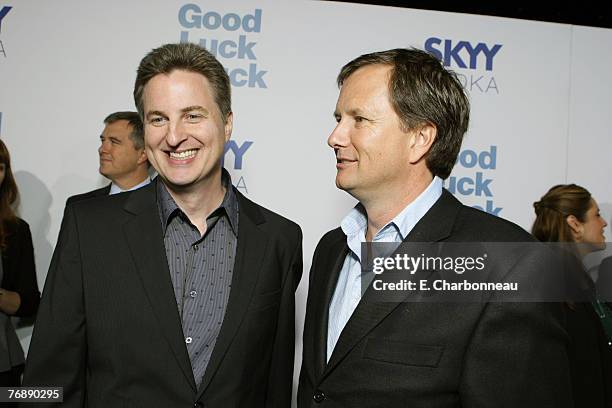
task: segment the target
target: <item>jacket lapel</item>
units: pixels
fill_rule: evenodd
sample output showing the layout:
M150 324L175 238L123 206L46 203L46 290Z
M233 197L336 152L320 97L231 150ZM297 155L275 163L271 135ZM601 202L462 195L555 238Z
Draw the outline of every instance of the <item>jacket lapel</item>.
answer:
M314 301L313 319L310 320L314 322L312 341L313 355L315 363L315 378L318 378L323 372L327 363L327 338L328 334L329 306L334 293L342 266L349 249L346 241L346 237L339 228L338 232L331 244L325 252L318 255L321 260L316 262L320 265L313 265L312 273L315 273L312 283L311 291L316 289L316 297Z
M221 329L196 398L200 397L209 385L215 373L218 369L245 316L260 272L266 249L268 239L266 233L258 226L266 221L256 206L235 189L238 199L239 209L238 236L235 261L230 294Z
M376 302L371 300L375 295L370 286L364 294L361 300L342 331L329 362L324 371L323 376L325 376L373 329L402 302ZM444 189L442 195L430 210L420 220L403 242L435 242L440 241L450 236L458 213L462 204Z
M153 311L159 322L162 331L183 373L195 392L196 387L188 354L184 342L183 333L167 262L162 229L156 201L155 183L151 183L138 191L131 193L124 206L125 210L134 216L124 226L124 233L141 281L148 297Z

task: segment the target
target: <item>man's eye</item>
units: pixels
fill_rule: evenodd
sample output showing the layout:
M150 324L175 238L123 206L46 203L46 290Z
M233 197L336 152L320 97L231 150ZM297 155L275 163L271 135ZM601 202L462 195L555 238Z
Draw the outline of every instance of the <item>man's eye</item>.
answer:
M187 113L186 118L189 122L195 122L199 121L202 117L202 115L200 114L188 114Z
M360 116L356 116L355 119L355 121L358 123L362 123L360 122L366 121L366 118Z
M159 126L163 124L165 120L163 117L154 117L150 119L149 122L150 123L155 126Z

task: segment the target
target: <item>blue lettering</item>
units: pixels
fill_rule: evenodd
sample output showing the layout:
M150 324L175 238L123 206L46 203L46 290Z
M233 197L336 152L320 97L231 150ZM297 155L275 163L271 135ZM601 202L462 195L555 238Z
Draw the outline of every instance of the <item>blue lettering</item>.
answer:
M189 31L181 31L180 34L180 43L185 43L189 42L189 38L188 40L189 35Z
M245 57L252 60L256 60L257 58L253 50L254 46L258 43L254 42L246 42L246 36L240 35L238 44L237 42L230 40L225 40L220 43L218 39L212 39L208 40L204 38L199 39L199 45L207 50L215 56L219 55L224 58L233 58L237 56L240 59L245 59ZM189 31L181 31L180 38L180 42L183 43L189 42Z
M445 40L445 44L444 65L449 67L451 64L451 60L455 61L458 67L463 68L468 68L464 62L459 54L463 47L468 43L464 41L460 41L455 47L452 47L452 40Z
M222 19L220 14L212 11L207 13L202 17L202 25L206 28L210 30L214 30L220 27L221 25Z
M218 50L220 56L226 58L232 58L236 56L237 52L235 51L236 47L236 43L233 41L229 40L225 40L219 45ZM233 50L228 51L227 47L233 47Z
M255 60L257 59L252 49L257 43L256 42L252 42L246 43L246 36L242 35L239 36L238 51L238 58L243 59L248 55L248 59Z
M497 146L491 145L488 151L484 150L478 154L473 150L468 149L462 150L458 156L457 164L458 163L465 168L472 168L478 165L482 169L488 170L492 170L496 169Z
M247 84L247 79L238 79L239 75L245 78L248 78L248 74L244 69L238 68L230 71L226 69L230 78L231 85L236 86L234 87L239 87L243 86Z
M474 192L474 188L468 187L474 185L474 183L472 179L468 177L463 177L457 181L457 190L460 194L464 195L468 195Z
M425 50L430 53L438 59L441 60L443 59L443 55L441 51L434 47L434 45L438 45L443 41L440 39L435 37L431 37L426 40L425 45Z
M480 206L476 205L472 207L475 208L493 215L498 216L499 216L499 214L503 208L501 207L494 207L493 202L492 200L487 200L486 203L486 207L484 208Z
M444 66L450 66L453 64L460 68L468 68L464 59L466 52L469 60L469 69L477 69L479 55L484 55L485 61L485 70L489 71L493 71L493 59L502 47L502 44L495 44L490 49L487 44L479 42L474 47L469 41L459 41L454 43L451 39L442 40L436 37L430 37L425 42L424 49L443 62ZM480 78L471 84L476 86L481 89L478 82ZM437 47L444 41L443 50Z
M268 72L263 70L257 72L257 65L253 63L249 65L249 82L248 87L252 88L256 86L260 88L268 88L265 82L262 77Z
M502 47L502 44L495 44L490 50L487 45L483 43L479 43L476 48L475 55L478 55L481 51L485 56L485 68L488 72L493 70L493 59ZM476 64L474 60L474 69Z
M483 177L483 173L481 172L477 172L476 174L475 185L475 195L478 196L484 195L488 197L492 197L493 195L489 189L489 185L492 181L492 179L484 179Z
M242 22L242 27L245 32L260 32L261 28L262 10L257 8L254 15L247 14L244 18Z
M490 151L482 151L479 156L478 161L481 169L496 169L496 158L497 146L490 146Z
M474 167L477 163L478 161L478 157L476 153L477 152L471 151L473 150L466 149L459 154L459 162L462 166L466 168L470 168Z
M241 27L241 21L240 16L234 13L229 13L224 16L223 15L222 23L224 28L229 31L234 31Z
M246 32L261 32L262 9L256 9L254 14L248 14L241 18L237 13L229 13L222 16L218 12L211 11L204 14L199 6L190 3L183 6L179 9L178 19L182 27L189 29L205 27L210 30L215 30L222 26L226 31L236 31L241 27Z
M179 13L179 23L185 28L201 28L201 19L197 18L200 17L192 14L201 14L201 9L197 5L193 4L186 4L180 8Z
M491 200L487 200L486 203L486 209L485 209L487 213L497 216L499 216L500 211L504 208L500 207L493 207L493 201Z
M1 23L2 21L8 13L12 8L11 6L5 6L0 9L0 32L2 27Z
M228 151L232 151L234 155L234 169L242 169L243 161L243 157L246 152L251 146L254 143L251 141L245 141L240 147L234 140L230 140L225 144L224 151L224 158Z

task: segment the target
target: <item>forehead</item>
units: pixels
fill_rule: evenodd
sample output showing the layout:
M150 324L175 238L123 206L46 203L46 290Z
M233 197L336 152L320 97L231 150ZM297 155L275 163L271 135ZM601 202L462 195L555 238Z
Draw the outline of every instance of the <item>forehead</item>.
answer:
M338 103L339 107L345 104L350 105L345 108L365 107L372 105L376 106L381 104L385 105L389 105L389 80L392 70L391 66L379 64L374 64L359 68L348 77L344 82L341 88Z
M133 130L131 125L130 125L128 120L120 120L107 124L106 123L103 133L106 136L111 136L120 138L128 136Z
M145 106L145 110L152 109L157 109L157 105L169 105L179 108L185 106L192 106L197 102L201 104L206 103L210 103L214 101L214 93L209 81L204 75L190 71L182 70L175 70L167 74L158 74L151 78L144 87L143 100Z

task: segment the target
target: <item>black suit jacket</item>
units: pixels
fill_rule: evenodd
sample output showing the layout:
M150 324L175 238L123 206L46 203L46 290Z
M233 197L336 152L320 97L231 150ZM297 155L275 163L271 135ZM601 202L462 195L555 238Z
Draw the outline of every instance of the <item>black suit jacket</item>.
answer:
M66 202L66 206L73 204L80 201L86 200L97 197L106 196L110 194L111 182L107 186L84 193L75 195L68 198Z
M326 364L326 349L329 306L343 262L348 250L345 236L340 228L326 234L316 247L311 270L303 343L303 356L298 395L298 407L381 407L440 408L511 407L556 408L572 406L562 306L554 303L503 303L499 302L481 303L428 303L370 302L372 291L366 292L341 333L330 360ZM532 241L531 236L514 224L463 205L444 189L442 196L417 224L405 240L416 242L441 242ZM499 262L510 281L529 282L521 275L538 265L535 255L525 253L520 256L510 255Z
M239 203L239 229L232 287L223 324L200 388L196 389L169 273L156 199L155 182L137 191L80 202L67 208L45 286L24 375L24 384L64 386L64 407L220 407L288 407L291 394L294 346L294 292L300 279L302 266L301 231L297 225L255 204L236 191Z

